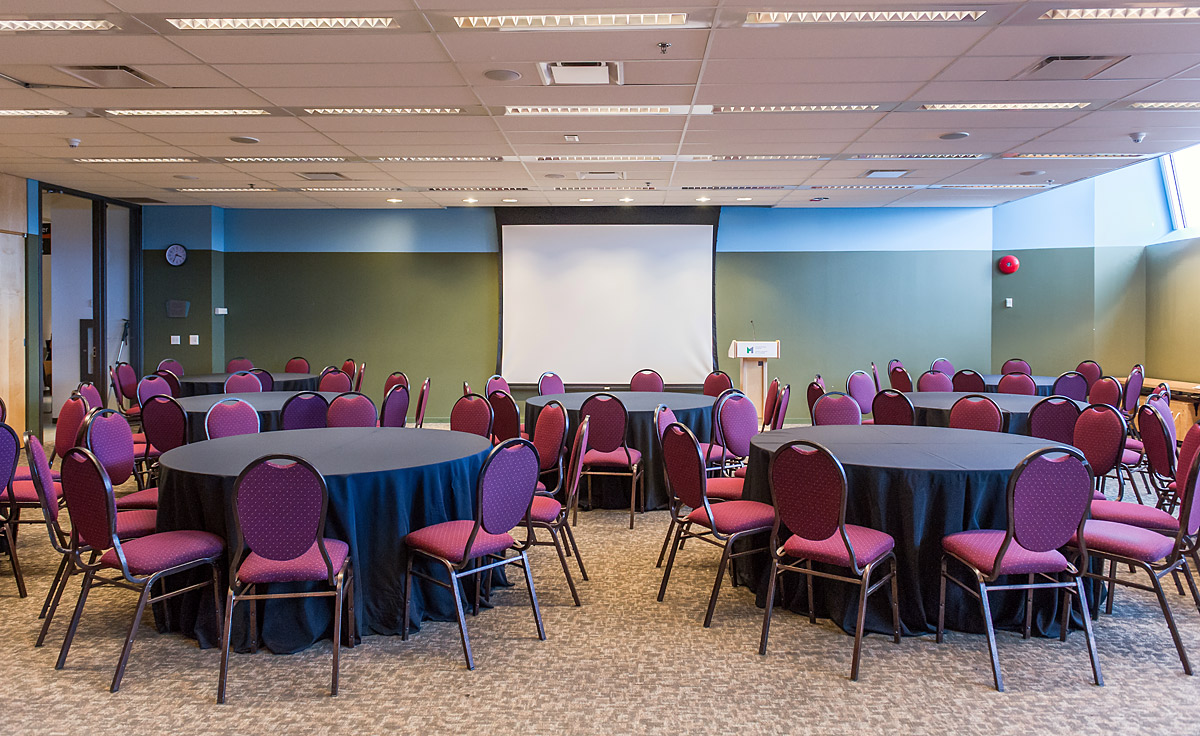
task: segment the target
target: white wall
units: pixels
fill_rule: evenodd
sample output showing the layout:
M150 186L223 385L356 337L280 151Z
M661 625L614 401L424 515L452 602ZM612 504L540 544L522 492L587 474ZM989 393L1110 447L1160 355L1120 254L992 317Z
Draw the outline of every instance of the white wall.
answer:
M48 211L52 229L51 281L52 285L52 321L51 326L53 361L53 415L57 417L59 410L79 382L79 320L92 318L92 209L90 201L68 195L52 194L45 196L43 206Z
M130 266L129 261L130 229L130 211L125 207L111 205L107 206L106 276L107 280L106 307L107 360L109 365L115 364L125 321L130 318ZM120 359L129 363L129 351L127 346Z

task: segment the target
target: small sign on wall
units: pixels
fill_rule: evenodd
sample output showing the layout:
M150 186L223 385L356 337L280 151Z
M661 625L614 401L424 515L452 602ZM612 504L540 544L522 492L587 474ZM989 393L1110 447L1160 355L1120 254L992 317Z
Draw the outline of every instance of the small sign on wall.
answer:
M187 318L190 308L190 301L170 299L166 301L166 313L168 318Z

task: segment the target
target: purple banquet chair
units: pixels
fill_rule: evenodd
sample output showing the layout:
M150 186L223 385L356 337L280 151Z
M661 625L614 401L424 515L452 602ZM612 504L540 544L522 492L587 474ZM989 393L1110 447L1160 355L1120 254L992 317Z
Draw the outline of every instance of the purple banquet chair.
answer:
M402 385L407 389L411 390L409 379L406 374L401 371L395 371L385 379L384 390L385 398L395 385Z
M1136 364L1132 369L1124 386L1122 394L1122 403L1120 407L1127 420L1132 418L1136 413L1144 383L1144 367L1140 364Z
M76 389L86 402L89 410L93 410L105 408L105 403L98 388L91 382L81 382Z
M369 397L357 392L343 392L330 401L327 412L326 427L378 427L378 413L376 407Z
M16 526L19 515L17 499L11 488L13 475L19 462L21 443L16 431L4 423L0 423L0 480L3 496L3 502L0 506L0 533L9 557L20 598L25 598L27 594L26 588L16 548Z
M475 667L469 641L463 603L458 582L460 578L478 574L505 565L521 565L528 588L539 638L545 640L545 633L541 618L527 553L528 544L518 544L511 534L518 524L525 523L527 539L533 536L532 522L528 514L535 492L539 463L536 450L528 440L513 439L493 447L478 475L474 519L442 522L409 533L403 540L409 552L406 556L405 609L402 626L402 639L407 640L414 576L419 576L434 584L450 589L454 599L464 655L469 670ZM414 556L420 554L444 566L450 582L444 582L413 567ZM515 556L505 555L509 549L517 552Z
M498 444L508 439L519 438L523 436L520 426L520 418L519 409L511 394L502 389L495 389L489 393L487 399L493 410L493 423L491 434L493 444Z
M1059 589L1064 593L1059 639L1065 642L1070 615L1070 596L1075 595L1081 607L1086 640L1096 686L1104 685L1082 579L1087 564L1075 566L1059 550L1084 531L1092 482L1091 471L1082 453L1071 447L1047 447L1032 452L1018 464L1010 476L1006 492L1008 517L1005 530L977 529L951 534L942 539L941 581L936 642L943 642L947 580L980 602L988 641L995 687L999 692L1004 690L988 594L990 590L1026 590L1024 638L1030 639L1034 590ZM970 572L973 584L964 583L949 573L948 563L953 558ZM1027 576L1026 582L995 585L1000 576Z
M408 386L401 384L396 384L386 394L380 413L380 427L405 427L410 401Z
M948 377L952 376L956 371L952 363L947 358L939 358L934 360L931 364L930 370L944 373Z
M243 371L248 371L254 368L253 362L249 359L240 356L232 359L227 362L226 369L226 373L233 373Z
M1120 410L1123 390L1120 383L1115 377L1105 376L1094 382L1089 390L1087 401L1092 404L1106 404Z
M240 473L236 481L232 500L235 529L221 642L221 658L217 703L225 703L232 620L235 603L249 601L251 650L257 651L257 600L308 597L334 597L331 695L338 695L343 603L348 610L346 638L352 648L357 634L352 594L353 574L349 546L346 542L324 537L328 503L328 491L323 477L310 463L297 456L278 454L257 458ZM328 588L296 592L290 587L267 593L267 586L280 583L324 583Z
M642 369L635 373L630 381L630 392L663 392L665 385L662 376L652 369Z
M137 402L139 406L143 406L148 399L154 396L173 396L170 385L164 377L156 374L149 374L141 379L138 383L136 390Z
M156 366L156 371L160 371L164 370L169 371L178 377L184 375L184 369L181 363L177 360L168 358L169 359L164 359Z
M872 403L872 413L875 425L912 426L915 422L915 410L909 398L903 393L894 389L884 389L876 395Z
M816 401L813 407L812 419L814 426L839 425L862 425L861 411L858 404L852 397L840 392L830 392L825 394Z
M701 443L700 447L708 468L716 467L726 471L746 464L750 453L750 442L759 430L757 423L757 411L750 399L735 388L723 393L715 408L717 430L714 443ZM775 410L777 416L779 405L777 401ZM730 500L729 496L723 495L723 500ZM737 494L734 498L740 498L740 487ZM767 429L775 422L773 418Z
M630 515L629 528L633 529L635 511L640 490L643 509L645 502L645 493L641 451L629 446L626 438L628 417L624 404L614 395L607 393L596 393L584 401L579 412L580 422L586 417L591 417L589 432L588 447L584 455L582 474L588 477L589 508L594 508L592 489L592 476L617 476L630 478Z
M787 413L790 400L790 384L785 384L780 391L773 419L770 426L770 430L775 430L782 429L786 420Z
M274 377L269 371L259 368L255 368L248 371L259 380L261 387L261 391L266 392L274 391Z
M487 379L485 386L485 396L490 396L493 391L500 390L505 392L511 394L511 389L507 381L503 377L498 374L494 374Z
M859 406L860 413L864 415L870 412L874 397L877 392L870 376L863 371L853 371L846 380L846 393L851 396ZM872 424L872 420L864 419L862 424Z
M812 417L814 407L816 403L825 393L824 386L814 380L807 386L806 395L810 418Z
M1027 375L1032 375L1032 371L1028 362L1019 358L1012 358L1005 361L1002 366L1000 373L1005 374L1016 372L1023 373Z
M153 375L159 376L166 381L169 387L170 391L169 395L175 398L179 398L181 394L179 375L169 370L160 368Z
M1081 410L1075 402L1063 396L1054 395L1040 400L1031 409L1028 415L1028 426L1030 436L1068 445L1074 444L1074 429Z
M308 360L301 356L297 356L288 360L284 369L284 373L308 373L310 370L310 364Z
M209 408L205 415L204 424L207 439L213 439L259 433L261 429L260 418L254 407L243 399L231 398L218 402Z
M560 377L556 373L550 372L545 372L539 377L538 384L538 395L541 396L565 393L566 391L565 385Z
M319 379L318 386L318 392L328 392L343 393L352 391L353 387L353 382L351 376L339 369L335 369L323 373Z
M139 447L135 442L128 422L123 415L109 408L89 413L81 430L81 439L77 446L85 448L102 463L108 478L114 485L121 485L133 477L139 490L117 498L115 503L118 510L137 509L156 509L158 501L158 487L146 487L143 476L136 472L136 459L139 453Z
M1037 392L1036 384L1033 378L1028 374L1020 372L1013 372L1002 375L997 385L997 393L1035 396Z
M986 382L982 375L973 370L967 369L961 369L952 376L952 387L954 392L969 393L982 393L986 391Z
M960 398L952 405L949 417L949 427L956 429L967 429L980 431L999 432L1003 431L1004 425L1004 417L1001 411L994 401L984 395L972 394Z
M731 377L723 371L719 370L714 370L705 378L702 391L704 395L715 397L719 396L725 391L733 388L733 383Z
M1168 429L1170 424L1155 407L1144 405L1139 409L1138 421L1145 443L1145 452L1148 463L1147 473L1153 490L1158 494L1160 500L1156 508L1139 504L1096 499L1092 505L1092 519L1120 522L1173 535L1179 530L1180 520L1171 513L1178 508L1178 497L1177 468L1187 467L1178 461L1191 461L1196 451L1200 436L1190 431L1184 441L1184 446L1178 455Z
M224 393L228 394L237 393L255 393L264 391L262 383L256 375L247 371L240 371L230 374L224 384Z
M288 398L283 404L280 416L280 425L282 430L295 430L300 429L323 428L327 426L328 401L320 393L304 391L296 394Z
M1084 360L1077 366L1076 371L1084 375L1088 383L1088 390L1090 391L1092 385L1104 375L1100 366L1096 361L1090 360Z
M950 392L954 390L951 375L939 371L931 370L919 375L917 383L917 392Z
M810 623L816 623L812 576L859 585L857 621L850 679L855 682L858 678L866 605L870 595L890 583L894 643L900 642L896 559L894 553L895 540L886 533L866 527L846 523L847 480L843 466L825 447L806 441L794 441L781 446L772 456L769 471L770 485L773 502L773 523L770 543L771 563L759 654L766 655L772 610L779 576L784 570L801 574L805 577ZM815 568L814 563L848 568L852 577ZM872 574L885 563L890 561L890 570L872 584ZM792 533L785 540L781 533L785 526Z
M554 464L558 469L560 483L565 483L564 501L556 500L554 491L547 491L540 481L531 503L528 515L531 531L526 543L528 547L554 545L575 604L580 607L581 603L566 557L573 554L584 581L589 580L570 526L567 520L570 511L577 501L582 467L582 457L587 444L588 422L585 418L577 429L565 477L562 472L561 453L565 442L566 414L559 402L550 402L539 414L533 443L538 446L538 434L545 418L546 410L556 403L563 423L553 422L550 440L543 440L548 445L546 454L539 450L540 474L546 473L546 455L554 455ZM550 541L536 540L535 529L545 529L550 535ZM559 537L560 532L566 544ZM556 437L557 443L550 442Z
M889 368L888 375L890 387L893 389L900 392L911 392L913 389L913 384L911 378L902 365L896 365Z
M762 419L760 431L767 431L770 427L775 413L779 398L780 386L780 380L776 377L769 384L765 393L762 414Z
M1104 499L1103 489L1109 473L1115 473L1119 484L1118 500L1123 499L1124 489L1123 479L1118 468L1124 449L1123 445L1126 432L1125 420L1116 408L1107 404L1092 404L1081 411L1075 425L1071 445L1081 450L1087 459L1095 479L1094 499Z
M420 390L418 396L414 420L414 428L422 428L431 388L431 380L428 376L424 381Z
M1087 401L1087 396L1089 385L1087 378L1082 373L1075 371L1063 372L1055 381L1052 390L1053 395L1063 396L1078 401Z
M458 399L452 407L450 418L450 430L474 434L490 439L494 420L493 410L486 398L477 394L469 393Z

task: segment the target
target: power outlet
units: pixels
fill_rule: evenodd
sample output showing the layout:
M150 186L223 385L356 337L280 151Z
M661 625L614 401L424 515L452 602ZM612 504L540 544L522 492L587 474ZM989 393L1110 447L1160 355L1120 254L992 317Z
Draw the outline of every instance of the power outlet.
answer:
M170 345L181 345L181 336L177 335L170 335Z
M1005 308L1013 308L1014 304L1013 303L1013 298L1005 298L1005 305L1004 303Z
M199 335L194 334L189 336L189 344L193 346L197 346L200 344Z

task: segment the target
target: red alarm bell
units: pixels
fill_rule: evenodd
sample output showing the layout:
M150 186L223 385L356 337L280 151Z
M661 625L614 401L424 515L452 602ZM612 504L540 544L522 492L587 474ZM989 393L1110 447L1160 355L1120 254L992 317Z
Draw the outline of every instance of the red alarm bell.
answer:
M997 263L998 270L1002 273L1007 275L1015 273L1020 268L1020 261L1016 256L1010 255L1002 256Z

